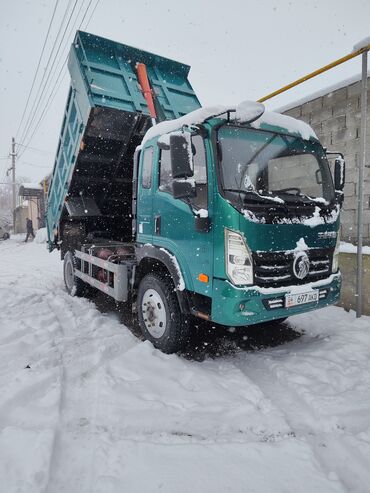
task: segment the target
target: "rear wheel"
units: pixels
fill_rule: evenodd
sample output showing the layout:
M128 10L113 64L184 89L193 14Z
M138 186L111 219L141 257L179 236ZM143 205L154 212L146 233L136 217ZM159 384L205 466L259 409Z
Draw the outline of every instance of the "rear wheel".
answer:
M3 238L5 240L9 239L10 237L9 233L4 233Z
M64 270L63 268L64 276L64 281L67 292L72 296L77 296L81 297L87 295L87 286L80 278L75 275L75 271L79 266L79 261L71 251L68 251L64 257Z
M141 281L139 286L137 303L138 309L138 317L141 330L145 338L151 341L155 347L166 353L173 353L182 349L188 340L190 329L189 317L182 314L180 308L171 278L163 274L147 274Z

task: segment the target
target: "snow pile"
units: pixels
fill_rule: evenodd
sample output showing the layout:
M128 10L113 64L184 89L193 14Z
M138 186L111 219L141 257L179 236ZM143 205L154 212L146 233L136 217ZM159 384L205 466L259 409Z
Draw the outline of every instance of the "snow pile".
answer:
M307 244L306 243L304 238L300 238L297 242L296 244L296 248L294 250L295 253L300 252L304 252L308 250L309 248Z
M72 492L149 493L156 491L175 493L226 491L266 493L301 492L343 493L348 491L367 492L370 479L368 460L370 453L370 360L369 318L358 319L338 308L330 308L291 318L290 325L223 334L222 339L215 335L201 346L206 355L224 354L214 359L208 357L201 363L176 355L165 355L134 336L121 322L106 298L95 299L102 312L90 300L68 297L62 282L62 266L58 252L48 253L44 245L34 242L25 244L13 239L0 244L0 472L2 492L10 493ZM207 352L208 345L219 344L217 353ZM194 343L190 355L199 351L198 343ZM282 344L269 343L268 333L273 341L280 340Z
M176 286L177 290L181 291L185 290L185 282L182 274L181 269L176 257L169 252L165 249L164 248L160 248L160 250L164 252L168 255L172 262L174 266L179 278L178 285Z
M206 120L215 117L221 117L226 118L226 115L229 111L230 120L234 120L241 123L246 122L252 122L251 126L258 129L266 125L279 127L290 133L296 134L307 140L313 138L318 140L314 131L307 123L288 116L273 112L265 112L259 117L264 108L261 103L250 101L245 101L234 107L229 107L220 105L216 106L201 108L187 114L177 119L165 121L159 123L148 129L143 139L140 147L146 142L156 137L173 132L177 131L184 126L190 126L200 124ZM164 138L163 143L169 143L168 139Z
M222 105L203 108L200 108L189 113L179 118L172 120L167 120L159 123L148 129L142 141L141 145L155 137L175 131L180 129L184 126L189 126L203 123L207 119L215 116L224 114L229 109Z
M265 109L264 105L261 103L247 100L240 103L236 106L235 113L229 116L237 121L242 123L245 122L252 122L258 118L264 113Z
M304 122L288 116L273 112L265 112L261 117L251 124L252 127L257 128L263 128L263 125L267 125L276 126L285 129L287 132L296 134L302 137L303 139L308 140L312 138L318 140L318 138L311 126Z
M370 36L369 36L367 37L366 37L354 45L353 50L353 52L355 52L362 49L370 46Z
M357 246L350 243L340 241L340 253L350 253L357 254ZM363 246L362 249L362 253L368 255L370 255L370 246Z
M200 208L202 209L194 210L194 214L201 218L207 218L208 216L208 210L204 209Z
M244 217L248 220L255 223L265 224L266 222L266 221L265 217L258 217L251 211L247 209L242 209L241 211Z
M46 243L48 239L47 236L47 229L45 228L41 228L37 230L35 237L35 242L38 243Z
M315 205L315 210L311 216L295 217L292 218L278 217L274 220L274 224L302 224L309 227L313 228L319 225L327 224L331 224L337 221L340 213L340 209L337 205L330 213L323 216L320 214L321 208ZM245 218L253 222L258 223L264 224L267 220L263 217L258 217L251 211L247 209L243 209L242 212ZM263 198L268 198L268 196L263 195Z

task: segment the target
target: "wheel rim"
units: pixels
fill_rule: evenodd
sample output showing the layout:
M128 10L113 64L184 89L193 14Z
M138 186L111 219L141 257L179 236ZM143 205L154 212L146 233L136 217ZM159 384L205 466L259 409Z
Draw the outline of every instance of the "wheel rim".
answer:
M74 272L72 263L70 260L66 262L65 267L65 282L67 286L67 287L70 291L73 289L74 283Z
M145 291L142 300L141 307L143 319L145 325L147 330L154 338L158 338L162 337L166 329L166 321L167 321L165 305L159 293L153 289L149 289Z

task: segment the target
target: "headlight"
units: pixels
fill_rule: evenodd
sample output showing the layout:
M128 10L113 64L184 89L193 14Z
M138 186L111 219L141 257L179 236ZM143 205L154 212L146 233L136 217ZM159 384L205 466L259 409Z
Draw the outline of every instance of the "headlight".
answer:
M234 285L249 285L253 284L253 264L251 255L244 239L242 235L231 230L225 229L225 255L227 276Z
M339 259L340 239L340 233L338 230L337 235L337 239L334 251L332 263L332 273L334 273L338 272L339 268Z

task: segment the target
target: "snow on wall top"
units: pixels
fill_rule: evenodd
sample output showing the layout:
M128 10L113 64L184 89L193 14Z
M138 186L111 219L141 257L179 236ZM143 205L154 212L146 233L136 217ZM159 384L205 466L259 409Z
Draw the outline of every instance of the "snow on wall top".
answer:
M331 93L344 87L348 86L357 82L362 79L362 75L363 74L359 73L355 75L337 82L337 83L324 87L324 88L309 94L308 95L293 101L285 105L275 108L275 111L282 113L296 107L304 104L313 100ZM368 72L368 77L370 77L370 69Z
M370 45L370 36L368 36L366 37L355 44L353 48L353 52L355 52Z
M44 189L43 188L39 183L21 183L21 187L22 186L27 189L40 190Z
M177 119L164 121L157 124L150 128L146 133L143 139L142 144L151 139L177 130L183 126L189 126L199 124L210 118L221 116L231 110L230 119L241 123L252 121L251 125L255 128L261 128L262 125L268 125L280 127L287 130L290 133L294 133L299 135L304 139L317 138L316 134L308 124L288 116L273 112L264 112L264 107L261 103L250 101L245 101L234 107L230 107L219 105L197 109ZM258 117L262 112L262 116Z

